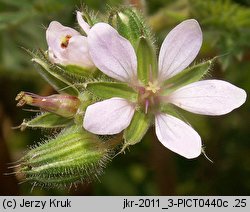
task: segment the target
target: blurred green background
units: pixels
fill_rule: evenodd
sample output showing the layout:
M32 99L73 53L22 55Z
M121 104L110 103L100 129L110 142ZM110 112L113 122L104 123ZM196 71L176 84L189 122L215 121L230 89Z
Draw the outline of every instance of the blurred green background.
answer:
M150 130L141 143L134 146L124 154L118 156L109 164L100 180L74 188L62 190L56 189L35 188L31 193L31 185L27 183L20 184L21 176L17 178L13 175L4 175L4 173L13 172L13 169L8 169L10 163L19 159L25 152L28 146L40 141L48 132L27 129L26 131L12 130L11 127L19 125L23 119L35 114L16 108L15 96L19 91L23 90L47 96L55 91L40 77L30 62L30 57L21 47L33 50L40 48L46 50L45 30L51 20L56 20L67 26L76 26L75 11L84 3L90 8L101 14L107 9L106 5L114 6L131 3L142 9L148 17L148 22L156 35L158 47L172 27L183 20L189 18L196 18L201 25L204 35L203 45L197 61L199 61L221 55L220 59L216 63L210 73L211 78L223 79L250 92L250 0L154 0L142 1L132 0L128 1L116 0L79 0L0 0L0 131L0 195L250 195L250 121L249 100L240 108L227 115L216 117L208 117L184 113L187 119L202 137L207 155L215 162L210 162L202 156L192 160L188 160L171 152L160 144L155 137L154 130Z

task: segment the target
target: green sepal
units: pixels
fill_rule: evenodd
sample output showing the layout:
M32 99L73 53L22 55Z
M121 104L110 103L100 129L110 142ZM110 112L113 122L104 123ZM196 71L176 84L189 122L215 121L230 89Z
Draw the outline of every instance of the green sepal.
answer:
M99 16L96 14L98 13L96 13L91 10L85 5L84 4L80 10L81 13L82 11L82 18L85 19L83 20L87 22L90 27L91 27L95 24L99 22L101 22L101 20L99 20ZM83 30L80 26L79 29L80 27L79 31L83 31L85 35L87 33L84 31Z
M160 109L161 113L162 113L174 116L177 118L182 119L182 117L177 111L178 108L174 105L172 104L162 104L160 107Z
M85 21L89 24L88 25L92 27L94 25L94 21L92 19L91 14L90 16L89 11L87 7L84 7L82 11L82 17L84 20ZM84 30L80 27L80 28L82 31ZM85 32L84 32L85 34L87 33Z
M86 89L96 96L103 99L106 99L114 97L118 97L127 99L133 102L135 102L137 99L137 93L130 87L125 83L109 82L94 82L92 83L88 83L86 87Z
M25 119L23 122L20 126L20 129L23 131L26 127L33 128L62 128L67 126L68 125L73 124L73 119L66 118L49 112L45 112L36 116L36 117L32 119L27 121Z
M176 106L172 104L162 104L160 107L160 112L164 114L173 116L179 119L188 124L189 124L188 122L182 114L180 110L181 109Z
M38 68L37 70L40 75L56 90L60 93L67 93L71 95L77 96L79 92L78 91L73 85L73 83L77 80L75 79L70 76L59 66L51 63L48 58L48 55L40 49L35 53L27 49L23 48L23 50L27 52L32 58L32 60L30 60L36 64ZM68 79L72 78L74 82L72 82Z
M93 96L87 92L84 92L80 93L78 98L80 99L81 103L79 107L77 112L74 117L74 123L79 126L82 126L84 118L84 114L88 106L94 103L93 101L94 100L90 98Z
M169 94L178 89L179 88L191 83L198 81L207 74L213 61L215 58L212 59L198 64L186 69L174 76L164 82L162 88L163 86L163 90L162 94L165 95Z
M141 111L135 111L134 115L130 124L128 128L125 129L124 134L124 144L122 148L121 152L131 145L135 145L136 143L140 142L143 137L146 133L151 124L152 116L148 114L146 114Z
M116 28L120 35L124 37L129 40L135 48L138 41L138 39L142 36L144 36L149 39L153 40L149 28L146 26L145 21L142 16L137 10L129 8L122 8L118 10L112 10L110 11L109 22L114 28Z
M94 74L96 69L94 68L89 69L85 68L75 65L68 65L64 67L61 67L67 72L68 72L69 75L73 75L76 79L76 81L78 77L82 78L86 78L93 77Z
M137 74L139 79L142 83L146 85L149 81L153 82L157 77L157 71L158 73L157 65L157 61L156 54L154 48L150 42L149 41L149 40L144 37L140 37L140 39L139 39L136 51L137 59L137 65L138 63L137 70Z
M37 57L32 59L32 60L35 64L39 65L38 71L45 80L54 88L60 93L67 93L71 95L77 96L78 94L78 90L70 83L59 74L52 70L48 64L40 58Z

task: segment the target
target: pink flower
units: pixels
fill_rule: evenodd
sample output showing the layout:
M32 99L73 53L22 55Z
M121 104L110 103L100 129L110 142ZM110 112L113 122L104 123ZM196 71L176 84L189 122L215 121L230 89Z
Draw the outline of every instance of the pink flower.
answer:
M89 106L86 111L83 124L84 128L93 133L98 134L115 134L120 132L129 126L137 106L145 105L147 113L152 113L155 117L155 124L156 134L160 142L169 149L187 158L194 158L199 156L202 150L202 144L201 139L197 132L190 126L181 120L171 115L161 112L158 106L160 104L173 104L183 109L193 113L207 115L222 115L228 113L242 105L246 99L246 92L243 90L227 82L219 80L205 80L192 83L174 91L166 96L162 95L161 90L163 82L179 73L189 65L197 55L202 44L202 33L199 25L196 20L191 19L182 22L177 26L168 34L163 43L160 50L158 64L158 76L156 80L150 81L145 86L140 82L137 76L137 58L134 50L129 41L119 35L117 31L109 25L104 23L98 23L91 28L88 35L89 51L93 61L97 68L107 75L119 81L128 83L134 90L138 92L138 102L130 102L129 100L121 98L113 98L102 101Z
M86 68L91 68L95 67L89 54L89 50L87 38L86 36L82 36L79 32L69 27L66 27L56 21L52 21L49 26L46 32L46 37L48 45L49 59L54 63L60 64L65 66L68 65L75 65L80 66ZM84 21L80 12L77 12L77 19L79 24L87 35L90 28L90 26Z

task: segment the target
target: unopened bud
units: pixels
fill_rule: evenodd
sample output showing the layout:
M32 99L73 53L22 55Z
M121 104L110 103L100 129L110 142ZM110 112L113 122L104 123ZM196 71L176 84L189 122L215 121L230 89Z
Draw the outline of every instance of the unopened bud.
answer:
M31 93L22 91L17 95L16 100L18 101L17 106L20 107L26 104L29 105L38 107L46 111L54 113L61 116L69 118L74 116L75 115L80 104L80 100L77 97L65 94L57 94L49 96L43 97L45 96L41 96Z
M129 40L135 48L140 37L143 36L151 40L152 37L150 31L146 25L145 22L140 14L134 9L128 8L127 8L119 10L111 11L109 18L109 22L112 26L116 28L120 35L121 35Z
M84 182L88 182L93 179L98 177L103 171L106 164L111 158L112 150L114 147L114 142L102 141L96 136L86 131L81 127L74 126L64 130L55 138L49 140L30 150L19 162L19 166L20 166L18 174L24 175L26 181L33 183L36 185L52 187L63 186L69 186L74 183Z

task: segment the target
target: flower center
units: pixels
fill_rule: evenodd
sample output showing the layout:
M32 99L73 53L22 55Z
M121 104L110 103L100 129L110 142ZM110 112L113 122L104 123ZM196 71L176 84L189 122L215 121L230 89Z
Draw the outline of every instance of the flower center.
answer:
M150 91L155 94L156 93L160 90L160 88L157 81L153 82L154 83L150 82L149 82L147 87L146 88L147 91Z
M61 38L61 47L65 49L65 47L66 49L69 43L69 41L72 36L71 35L67 35Z
M145 113L148 113L150 109L150 111L153 111L158 108L159 102L158 94L160 90L160 87L157 81L153 81L155 82L149 82L145 87L141 87L138 89L139 93L139 105L143 108L144 108Z

